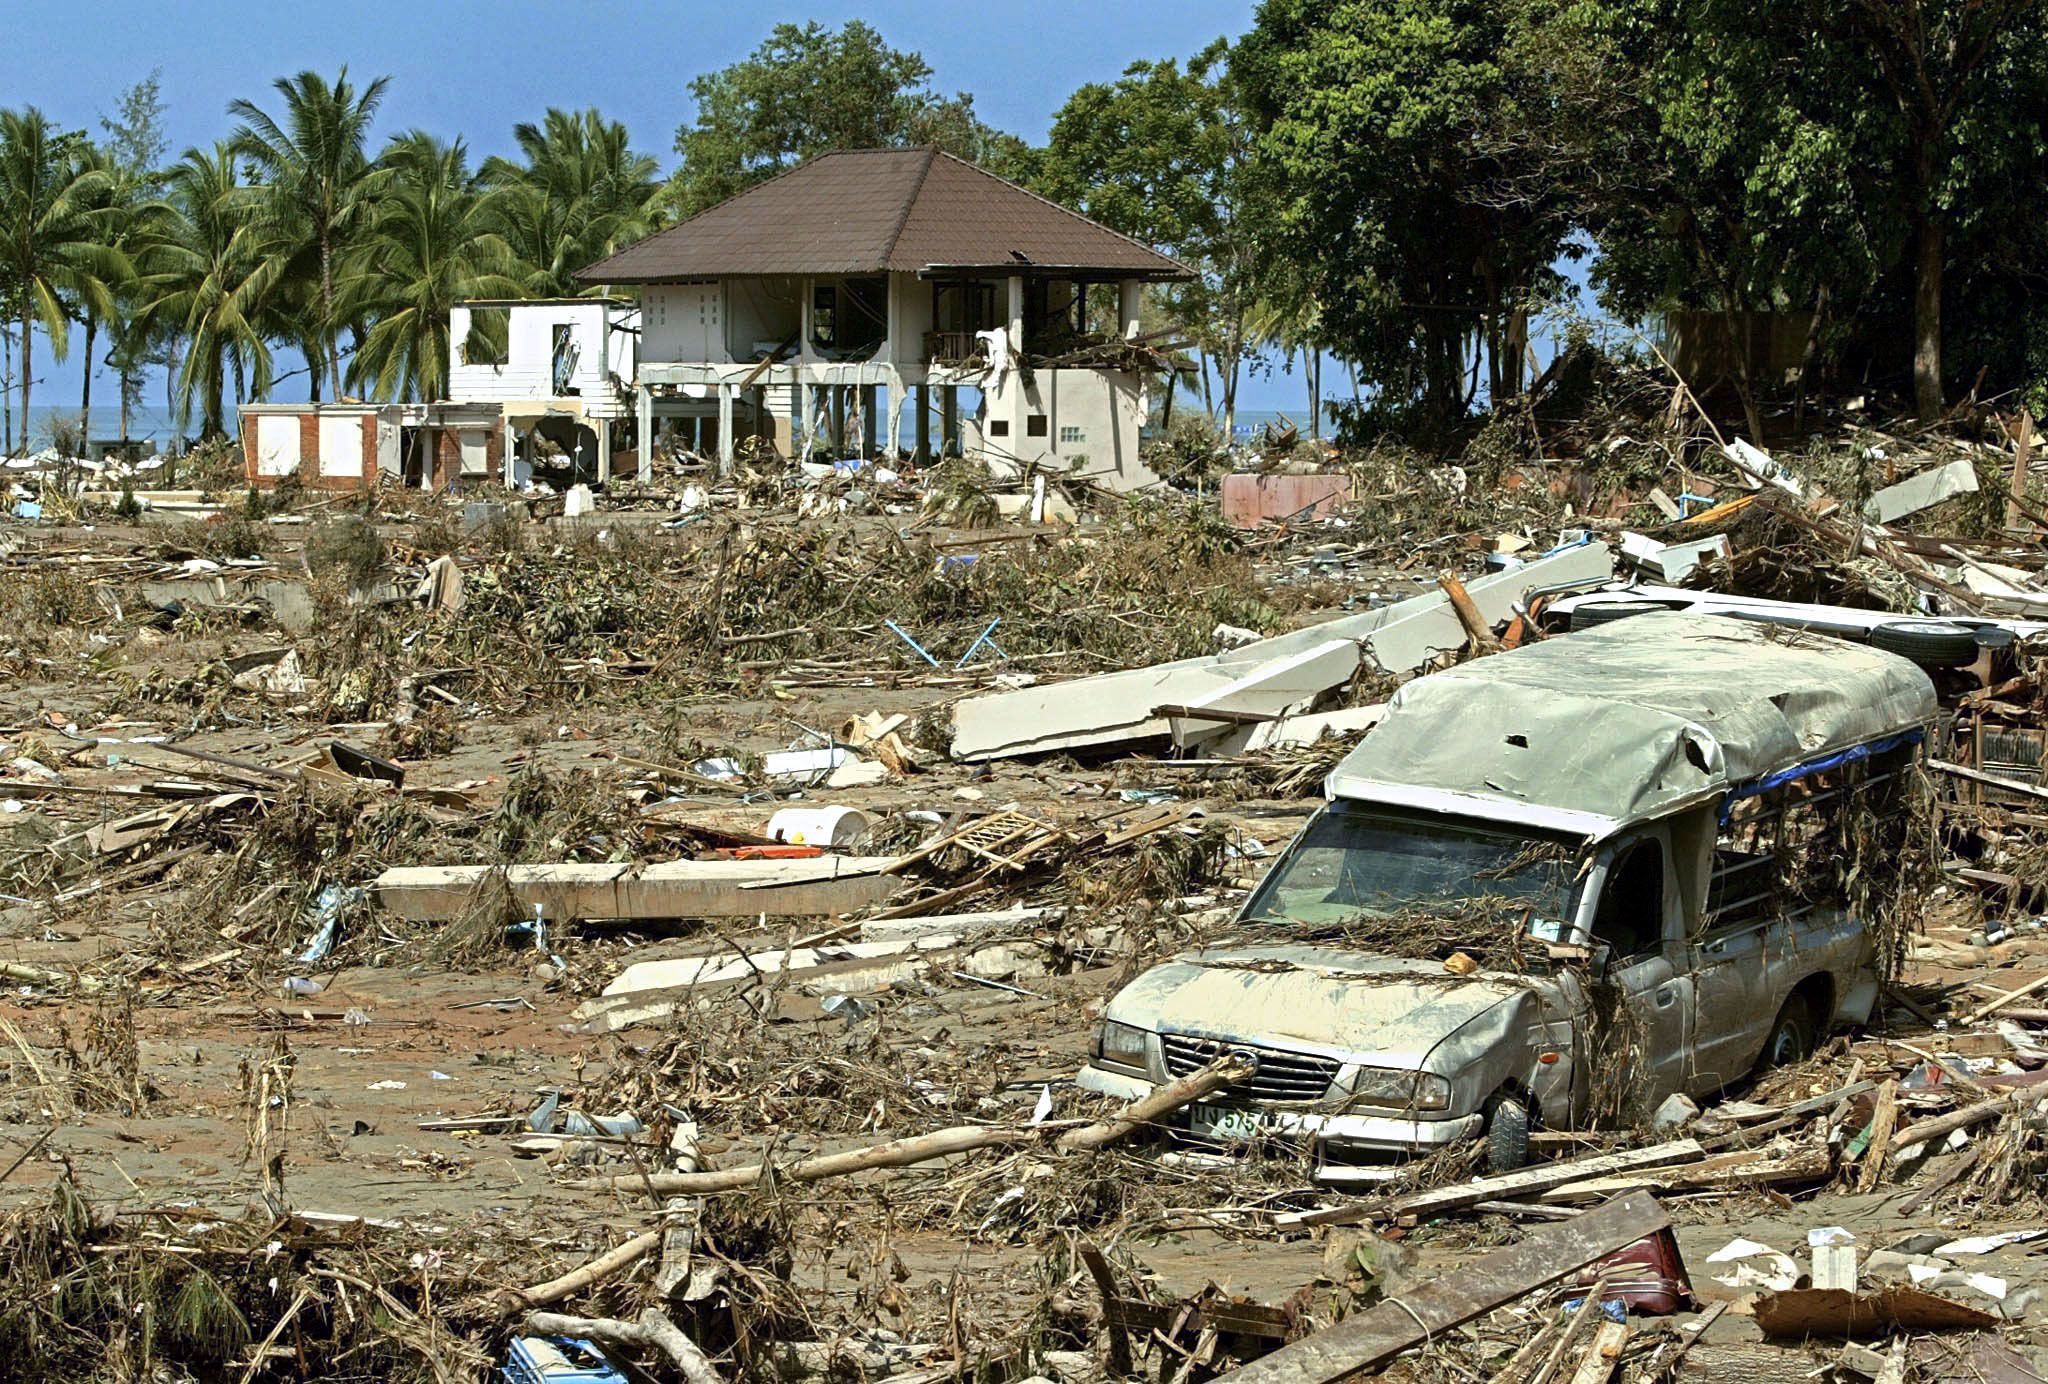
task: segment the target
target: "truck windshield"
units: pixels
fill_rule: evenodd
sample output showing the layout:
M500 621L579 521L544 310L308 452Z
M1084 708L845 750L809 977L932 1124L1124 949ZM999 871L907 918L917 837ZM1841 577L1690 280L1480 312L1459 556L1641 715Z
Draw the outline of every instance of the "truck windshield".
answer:
M1263 883L1247 909L1245 919L1320 927L1405 914L1470 914L1473 906L1496 901L1504 913L1529 916L1529 931L1550 932L1570 918L1575 906L1578 849L1566 840L1485 830L1454 819L1369 812L1337 805L1313 818L1300 840Z

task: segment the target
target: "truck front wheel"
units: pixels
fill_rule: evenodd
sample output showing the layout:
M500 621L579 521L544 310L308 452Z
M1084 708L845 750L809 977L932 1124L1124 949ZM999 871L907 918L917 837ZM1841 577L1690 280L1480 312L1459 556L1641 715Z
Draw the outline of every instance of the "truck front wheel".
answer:
M1486 1150L1489 1170L1494 1173L1511 1172L1527 1164L1530 1144L1531 1114L1526 1102L1515 1094L1503 1092L1490 1102L1486 1127Z

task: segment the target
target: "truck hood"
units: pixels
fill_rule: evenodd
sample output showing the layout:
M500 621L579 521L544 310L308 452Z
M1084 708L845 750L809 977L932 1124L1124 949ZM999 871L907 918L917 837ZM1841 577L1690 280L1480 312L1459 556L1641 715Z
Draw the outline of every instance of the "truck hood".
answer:
M1507 1032L1510 1018L1537 1002L1534 987L1543 982L1501 973L1449 974L1439 962L1406 960L1334 947L1286 944L1211 948L1183 954L1146 972L1114 998L1105 1017L1142 1028L1263 1046L1324 1050L1336 1055L1420 1064L1444 1038L1460 1033L1458 1049L1446 1066L1455 1070Z

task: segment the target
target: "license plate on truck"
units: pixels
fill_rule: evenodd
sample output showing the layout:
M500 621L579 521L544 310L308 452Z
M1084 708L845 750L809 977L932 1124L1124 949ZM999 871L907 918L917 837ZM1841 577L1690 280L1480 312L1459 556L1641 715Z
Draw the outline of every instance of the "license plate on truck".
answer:
M1190 1132L1197 1137L1223 1142L1241 1143L1258 1139L1263 1129L1258 1110L1242 1107L1197 1104L1190 1107Z

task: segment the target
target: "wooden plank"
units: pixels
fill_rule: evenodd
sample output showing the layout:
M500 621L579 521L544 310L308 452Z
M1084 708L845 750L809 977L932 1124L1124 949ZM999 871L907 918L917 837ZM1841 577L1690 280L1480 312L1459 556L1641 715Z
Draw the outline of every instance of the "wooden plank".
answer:
M1931 758L1926 761L1928 767L1975 783L2048 801L2048 789L1989 774L1950 762Z
M826 857L811 860L729 861L680 861L646 865L555 863L502 866L509 889L524 913L539 907L546 918L670 918L828 915L849 912L887 897L896 885L881 873L890 857ZM396 867L381 874L373 885L379 906L396 916L415 921L441 921L461 916L479 886L500 866L468 865L441 867Z
M1595 1261L1667 1227L1668 1219L1653 1197L1638 1193L1619 1198L1572 1220L1534 1230L1519 1243L1489 1253L1419 1285L1221 1377L1243 1384L1330 1384L1378 1369L1405 1351L1561 1279Z
M1603 1321L1595 1333L1571 1378L1571 1384L1604 1384L1612 1377L1628 1339L1630 1328L1627 1322Z
M1903 1159L1919 1145L1943 1138L1957 1130L1988 1120L1999 1118L2007 1112L2019 1108L2019 1098L2011 1095L2000 1096L1920 1121L1899 1131L1894 1139L1895 1157Z
M1709 1162L1599 1178L1561 1186L1539 1194L1543 1202L1567 1202L1614 1196L1634 1190L1685 1191L1724 1190L1781 1183L1812 1181L1827 1177L1833 1169L1830 1154L1826 1148L1804 1149L1783 1160L1769 1161L1763 1150L1724 1155Z
M1963 1023L1974 1023L2018 999L2027 997L2048 988L2048 974L2024 986L2004 993L1982 1005L1964 1016Z
M1436 1189L1337 1208L1275 1217L1275 1226L1351 1224L1378 1217L1425 1217L1491 1200L1519 1200L1568 1183L1702 1158L1706 1152L1696 1140L1685 1138L1651 1146L1545 1164Z
M1897 1096L1898 1081L1887 1080L1879 1090L1872 1119L1870 1136L1856 1180L1855 1189L1858 1193L1867 1193L1875 1189L1891 1148L1891 1141L1897 1125L1898 1109Z

